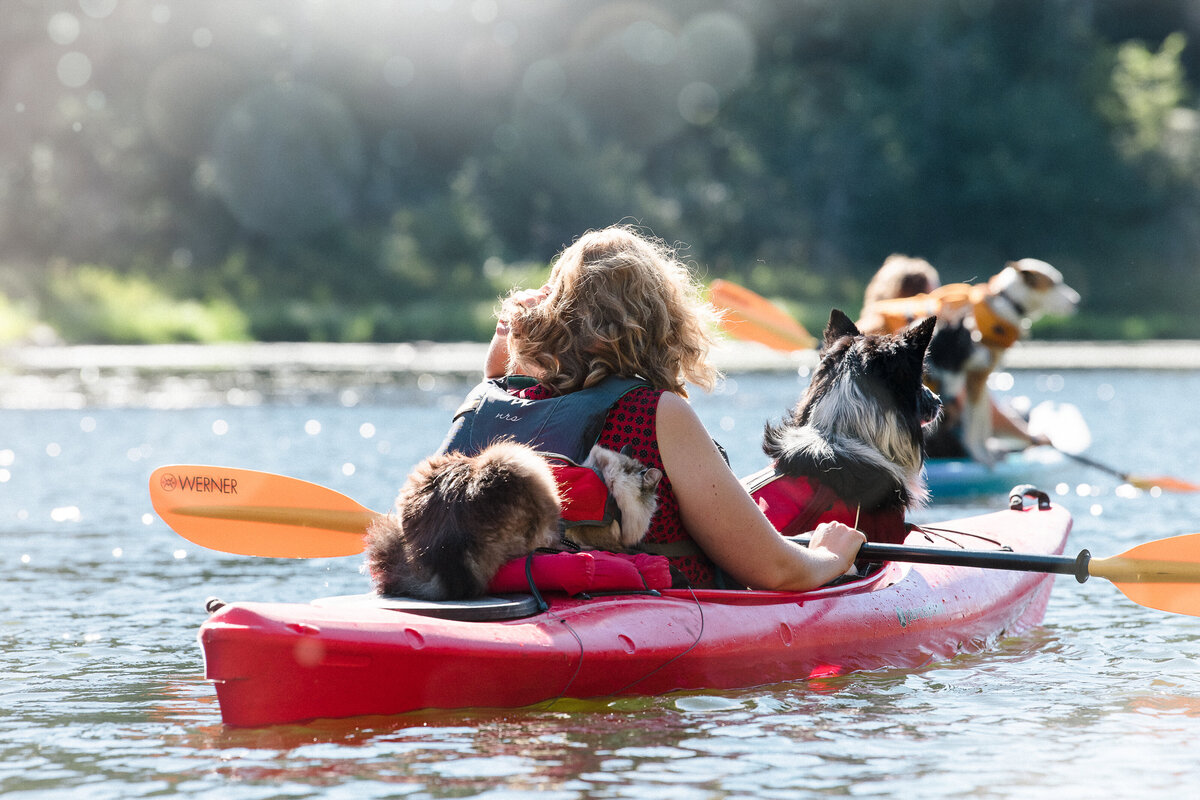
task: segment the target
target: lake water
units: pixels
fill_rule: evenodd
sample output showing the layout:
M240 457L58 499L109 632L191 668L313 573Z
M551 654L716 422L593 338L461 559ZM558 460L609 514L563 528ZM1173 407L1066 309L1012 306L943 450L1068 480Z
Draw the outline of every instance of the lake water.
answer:
M26 409L0 410L0 553L7 570L0 623L0 794L8 798L134 798L172 795L215 798L538 797L549 798L799 798L810 797L1001 798L1192 797L1200 770L1200 619L1157 612L1132 604L1105 580L1057 579L1044 627L989 650L915 670L885 671L736 691L578 702L507 712L434 712L247 730L224 728L196 639L205 599L300 601L367 590L356 558L296 561L241 557L202 550L178 537L152 512L146 487L150 470L165 463L209 463L279 472L330 486L376 509L386 509L409 467L440 442L450 411L468 387L460 380L426 374L402 386L348 385L341 392L260 394L237 387L213 405L210 384L196 380L164 397L131 393L122 407L37 408L54 402L31 394ZM1171 474L1200 482L1200 435L1195 424L1200 377L1190 371L1014 371L1012 394L1077 404L1092 427L1091 457L1137 474ZM1069 550L1112 556L1139 542L1200 530L1200 496L1118 491L1119 480L1073 465L1047 487L1076 517ZM807 381L796 374L734 374L719 394L694 398L697 409L743 475L762 465L757 441L764 419L781 415ZM923 511L925 521L994 508L1002 497Z

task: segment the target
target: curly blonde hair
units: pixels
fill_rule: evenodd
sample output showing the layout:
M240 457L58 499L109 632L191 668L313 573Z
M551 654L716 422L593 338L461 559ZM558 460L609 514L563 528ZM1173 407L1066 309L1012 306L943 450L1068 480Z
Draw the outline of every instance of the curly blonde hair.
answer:
M643 235L630 226L620 225L585 233L555 260L548 283L549 294L542 302L527 308L507 298L500 312L510 323L509 364L536 368L542 383L564 393L592 386L609 375L643 378L655 389L672 391L686 397L686 380L711 390L720 374L708 361L715 311L703 300L700 288L669 246L660 240Z

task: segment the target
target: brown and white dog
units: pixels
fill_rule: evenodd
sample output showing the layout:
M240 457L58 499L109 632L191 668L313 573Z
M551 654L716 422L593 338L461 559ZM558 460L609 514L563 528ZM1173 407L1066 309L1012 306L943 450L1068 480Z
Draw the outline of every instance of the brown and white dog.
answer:
M1081 297L1065 283L1060 272L1048 263L1031 257L1010 262L984 285L951 284L922 295L873 303L871 313L884 318L888 329L897 330L910 321L934 313L940 322L930 347L929 375L946 405L944 421L927 443L929 457L967 457L989 464L997 457L987 446L993 434L993 405L988 389L988 378L1000 364L1004 353L1019 340L1027 336L1032 323L1046 315L1068 315L1074 313Z
M987 386L988 377L1000 364L1003 354L1019 338L1026 337L1033 322L1045 315L1068 315L1074 313L1080 300L1079 294L1065 283L1060 272L1048 263L1031 257L1010 263L987 283L987 292L981 304L989 313L981 313L980 306L974 306L971 317L976 325L972 336L979 335L974 353L964 366L965 380L963 388L961 438L965 448L972 458L987 462L995 457L987 447L993 431L992 401ZM1008 333L1015 330L1015 337Z

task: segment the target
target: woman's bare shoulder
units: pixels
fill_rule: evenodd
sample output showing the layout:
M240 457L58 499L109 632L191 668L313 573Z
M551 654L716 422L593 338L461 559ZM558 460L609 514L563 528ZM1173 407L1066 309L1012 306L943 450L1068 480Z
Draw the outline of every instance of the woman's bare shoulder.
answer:
M664 414L673 419L692 419L698 422L698 418L691 406L685 398L672 391L663 391L660 396L658 404L658 413L661 418Z
M673 392L664 391L660 397L657 408L657 434L661 447L664 443L668 446L694 440L699 441L709 441L710 437L695 411L685 398Z

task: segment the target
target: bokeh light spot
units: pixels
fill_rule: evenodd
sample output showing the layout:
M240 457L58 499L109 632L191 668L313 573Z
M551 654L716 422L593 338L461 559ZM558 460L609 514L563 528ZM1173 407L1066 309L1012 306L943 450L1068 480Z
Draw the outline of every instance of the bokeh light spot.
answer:
M536 61L527 67L522 78L521 84L522 90L527 97L536 103L547 104L558 102L565 94L567 83L567 74L558 60L549 58Z
M82 11L88 16L94 19L103 19L111 15L115 10L117 6L117 0L79 0L79 4Z
M720 103L719 96L716 89L708 83L700 82L694 82L684 87L681 91L678 98L678 108L681 115L687 122L693 125L702 126L712 122L719 110Z
M81 27L78 18L73 14L66 12L60 12L51 17L47 26L47 31L50 38L55 44L66 46L74 43L80 34Z
M401 88L408 86L413 80L415 76L415 66L411 60L402 56L393 56L384 63L383 70L384 79L391 86Z
M91 60L86 54L76 51L65 53L59 60L57 67L57 74L61 83L68 88L80 88L90 80L92 73L92 65Z

